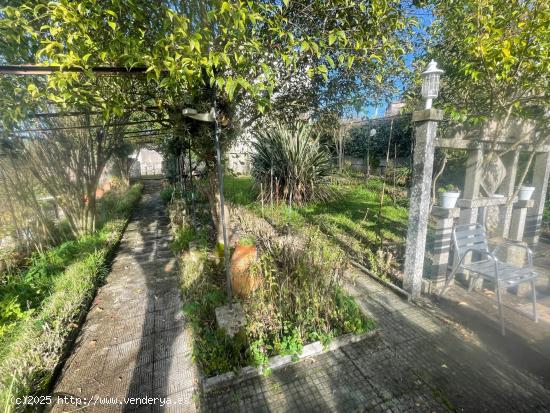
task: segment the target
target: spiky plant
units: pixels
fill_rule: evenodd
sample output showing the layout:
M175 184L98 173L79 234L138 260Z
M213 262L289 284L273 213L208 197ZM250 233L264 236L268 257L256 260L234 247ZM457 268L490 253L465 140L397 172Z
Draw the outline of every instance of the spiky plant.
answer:
M329 194L326 179L332 167L331 157L327 148L320 144L318 137L314 135L312 127L305 123L298 123L287 125L276 121L268 127L256 133L256 141L253 145L255 150L252 160L252 173L256 181L263 184L263 197L268 201L272 195L275 200L287 201L290 205L303 203L312 200L322 200L327 198Z

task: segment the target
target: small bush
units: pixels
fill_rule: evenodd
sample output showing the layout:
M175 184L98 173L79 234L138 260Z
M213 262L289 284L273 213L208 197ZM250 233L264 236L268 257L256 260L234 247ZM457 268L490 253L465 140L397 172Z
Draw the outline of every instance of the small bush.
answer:
M257 345L254 351L256 360L263 360L270 356L278 354L289 355L298 355L305 344L319 340L326 343L333 337L348 333L361 333L372 327L353 300L345 295L340 288L340 278L346 264L343 253L326 242L323 235L314 229L303 227L301 231L305 236L300 238L288 237L286 241L260 240L260 244L263 251L257 270L262 278L262 285L244 304L247 317L246 333L249 341L255 343L263 343L262 347ZM264 356L258 356L259 351Z
M166 186L168 187L164 187L160 192L160 197L162 201L166 204L168 204L172 199L174 192L174 187L172 186Z
M284 200L294 204L300 204L312 200L322 200L328 198L329 193L326 183L326 178L329 174L332 167L331 157L329 151L319 143L319 139L313 135L312 127L304 123L298 123L289 126L279 123L275 123L257 134L257 140L254 144L255 153L252 158L252 173L257 182L263 184L264 191L263 195L267 202L271 196L271 185L273 181L273 195L275 199ZM273 180L271 175L273 170Z

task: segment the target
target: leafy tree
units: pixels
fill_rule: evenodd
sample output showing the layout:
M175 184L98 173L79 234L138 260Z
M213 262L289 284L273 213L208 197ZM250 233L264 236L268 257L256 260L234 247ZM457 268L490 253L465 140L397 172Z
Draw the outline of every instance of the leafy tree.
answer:
M515 0L511 1L497 0L436 0L428 2L432 7L435 19L430 31L431 37L428 55L436 59L446 71L440 100L453 121L476 124L481 127L486 139L496 143L512 122L528 122L534 125L536 133L532 134L534 147L548 143L548 124L549 110L548 89L550 69L549 49L550 39L548 24L550 20L550 9L546 0ZM524 180L535 154L533 150L519 180L519 185ZM506 152L515 150L529 135L518 139Z
M436 59L446 71L442 91L442 102L454 120L478 122L489 119L498 119L501 123L498 134L512 118L532 119L540 121L548 107L548 87L550 68L548 22L550 18L550 9L546 0L511 1L497 0L436 0L432 2L435 19L431 29L431 45L429 54Z
M120 147L122 140L119 135L124 127L119 124L125 121L118 118L118 123L114 121L105 126L97 126L98 115L77 116L46 118L40 120L41 129L29 129L24 136L23 132L12 139L12 147L8 154L14 169L23 169L31 172L35 180L53 196L55 201L64 212L74 236L95 231L96 207L96 191L100 177L108 160Z
M151 1L94 0L46 2L36 0L2 8L0 27L2 54L6 61L45 64L81 70L77 73L64 70L50 75L36 82L2 80L2 87L7 89L0 102L6 110L4 117L5 122L16 120L25 114L19 102L32 109L39 102L53 102L60 107L95 107L102 111L105 120L112 114L119 116L130 106L148 111L153 107L158 115L167 117L176 137L185 141L205 160L209 171L211 210L216 221L217 179L212 171L213 160L211 127L181 117L181 109L190 106L206 112L216 101L223 147L238 134L241 120L256 119L279 99L281 106L293 104L296 113L314 101L316 107L361 103L368 88L391 80L402 67L407 45L403 40L414 21L406 15L401 2L395 0L269 1L231 1L209 0ZM145 93L137 99L131 82L99 78L92 68L99 66L143 67L146 73L139 79ZM284 98L285 81L303 73L312 78L305 101L292 89L294 100Z

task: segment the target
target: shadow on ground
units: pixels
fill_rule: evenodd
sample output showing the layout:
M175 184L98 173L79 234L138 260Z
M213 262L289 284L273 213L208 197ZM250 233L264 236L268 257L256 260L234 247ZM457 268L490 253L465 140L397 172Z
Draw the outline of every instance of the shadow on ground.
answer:
M233 385L215 389L201 396L203 412L230 411L270 412L381 411L434 412L441 411L503 411L526 412L547 411L550 404L550 391L542 378L535 375L541 372L528 362L522 363L519 356L516 364L510 364L504 350L493 346L490 341L458 326L433 307L412 305L363 275L352 271L347 274L347 288L364 310L377 320L380 332L377 338L355 343L275 372L269 376L249 379ZM521 345L525 355L530 351L525 343L516 343L510 345ZM503 340L514 340L508 336ZM498 326L493 330L498 334Z
M98 292L71 354L54 389L54 394L64 394L81 398L81 405L55 405L53 411L70 411L85 408L91 411L154 411L161 410L190 411L194 409L193 393L196 382L196 371L191 358L191 336L183 318L176 259L169 248L170 235L164 206L159 198L160 181L145 181L143 195L125 232L105 284ZM169 406L162 406L168 396L173 403Z

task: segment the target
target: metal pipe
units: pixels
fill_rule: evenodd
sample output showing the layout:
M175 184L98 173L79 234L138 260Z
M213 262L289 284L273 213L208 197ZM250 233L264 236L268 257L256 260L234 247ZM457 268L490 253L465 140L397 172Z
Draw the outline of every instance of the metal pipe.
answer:
M223 174L221 162L221 151L219 139L219 130L217 116L216 94L214 88L214 102L213 106L214 110L214 131L216 151L216 160L219 184L221 215L221 221L224 244L224 258L226 277L227 291L228 303L230 310L232 307L232 296L231 273L229 253L229 244L225 218L225 208L224 191Z

